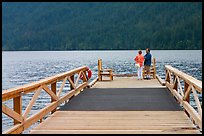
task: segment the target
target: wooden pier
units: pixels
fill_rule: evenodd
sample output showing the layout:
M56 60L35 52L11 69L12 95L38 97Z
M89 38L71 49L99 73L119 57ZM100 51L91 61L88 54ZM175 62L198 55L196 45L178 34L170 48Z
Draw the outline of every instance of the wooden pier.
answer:
M137 80L136 77L114 77L110 79L108 76L106 80L102 79L98 80L98 77L92 81L89 81L86 77L86 68L85 66L47 78L34 83L11 89L2 91L2 102L14 98L14 106L13 110L2 103L2 112L10 117L14 119L14 125L15 126L2 133L21 133L28 128L34 123L40 120L42 122L30 131L31 134L92 134L96 133L103 134L183 134L202 134L202 107L198 98L197 93L202 93L202 82L170 66L166 65L166 77L163 81L158 75L154 76L155 79L147 80ZM51 96L51 103L37 113L28 117L30 110L38 96L40 91L45 91ZM22 113L22 94L28 93L30 92L35 92L33 98L28 105L24 113ZM197 107L196 111L189 103L190 93L192 93ZM70 88L64 96L60 95L67 81L69 82ZM62 81L61 87L57 88L55 83ZM48 117L44 120L41 119L48 114ZM79 78L82 73L84 75L82 79ZM181 86L182 82L184 83L184 87ZM59 105L65 103L64 105Z

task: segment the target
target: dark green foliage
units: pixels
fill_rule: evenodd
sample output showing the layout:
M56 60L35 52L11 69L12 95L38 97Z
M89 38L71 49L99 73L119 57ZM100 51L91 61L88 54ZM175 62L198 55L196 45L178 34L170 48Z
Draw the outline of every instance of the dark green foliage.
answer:
M11 2L5 3L2 3L2 49L5 50L95 50L100 49L104 50L119 49L144 49L148 47L152 49L202 49L202 2L156 2L152 3L148 2L116 2L112 3L90 2L33 2Z

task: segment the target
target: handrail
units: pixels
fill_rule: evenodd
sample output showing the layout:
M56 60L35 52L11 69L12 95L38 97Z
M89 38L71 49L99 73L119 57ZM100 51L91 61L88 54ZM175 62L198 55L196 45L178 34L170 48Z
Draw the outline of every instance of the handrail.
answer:
M198 98L197 92L202 93L202 81L200 81L191 76L184 73L169 65L165 65L166 73L165 82L166 80L166 85L171 92L176 98L184 108L184 109L187 114L193 121L198 127L202 129L202 108L200 102ZM191 91L193 93L193 97L195 101L198 111L195 110L190 104L190 95ZM185 81L184 82L184 89L182 89L181 80Z
M41 122L43 117L50 113L54 113L59 105L72 97L77 95L81 91L85 88L87 87L88 81L88 80L85 75L87 66L83 66L78 68L62 73L40 80L39 81L27 84L14 88L9 89L2 92L2 112L14 120L14 126L3 132L4 134L21 133L28 128L33 124L40 120ZM51 102L45 107L29 117L27 117L31 110L36 100L39 96L41 91L44 91L48 93L51 98ZM22 111L22 94L26 94L31 92L35 92L32 98L26 108L23 114ZM70 90L62 96L60 96L61 93L64 87L67 79L70 85ZM6 106L3 102L9 100L9 99L13 99L13 105L14 103L13 109L10 108ZM60 87L61 88L57 88L57 82L63 80L63 82ZM78 74L77 80L75 82L74 79L74 74ZM79 80L80 80L84 81L80 84L79 85ZM48 85L52 85L49 89ZM82 73L82 80L80 77Z

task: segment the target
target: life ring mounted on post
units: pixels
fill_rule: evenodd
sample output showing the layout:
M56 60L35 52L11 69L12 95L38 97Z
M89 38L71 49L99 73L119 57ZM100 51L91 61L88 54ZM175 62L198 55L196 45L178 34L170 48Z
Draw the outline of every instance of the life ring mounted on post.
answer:
M86 74L87 81L88 80L91 78L92 74L92 72L90 68L88 67L86 67L86 71L88 72L85 72L89 74ZM81 74L80 77L80 79L84 80L83 79L83 74Z

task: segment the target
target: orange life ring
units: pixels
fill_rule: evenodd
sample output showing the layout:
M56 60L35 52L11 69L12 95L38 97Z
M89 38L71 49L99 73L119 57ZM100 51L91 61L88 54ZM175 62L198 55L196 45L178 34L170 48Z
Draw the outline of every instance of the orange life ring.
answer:
M91 78L92 74L92 72L90 68L88 67L87 66L86 70L88 74L87 76L86 74L86 78L89 80ZM81 74L80 77L80 79L83 79L83 74Z

